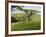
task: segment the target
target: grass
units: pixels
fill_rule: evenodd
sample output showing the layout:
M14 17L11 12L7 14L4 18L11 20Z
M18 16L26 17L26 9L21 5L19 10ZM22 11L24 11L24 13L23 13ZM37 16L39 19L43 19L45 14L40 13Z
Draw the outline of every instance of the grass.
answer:
M13 22L15 23L11 23L11 31L18 31L29 30L40 30L40 16L38 14L37 16L35 15L32 19L32 21L28 22L26 21L22 23L20 22L15 22L17 23Z

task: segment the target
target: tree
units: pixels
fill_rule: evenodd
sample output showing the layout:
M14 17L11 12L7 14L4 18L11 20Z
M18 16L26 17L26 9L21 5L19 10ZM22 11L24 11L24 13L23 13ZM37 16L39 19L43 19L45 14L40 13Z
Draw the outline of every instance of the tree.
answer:
M25 12L29 22L30 22L31 17L30 19L31 16L32 18L32 15L36 14L31 10L26 10L25 8L24 12Z
M23 10L20 6L16 6L16 10L18 10L23 11Z
M24 9L20 6L16 6L17 11L18 10L22 10L21 11L25 12L26 15L23 17L27 17L28 21L29 23L30 21L30 19L33 19L29 17L33 17L31 16L33 15L37 12L33 12L33 10L28 10L30 9L26 10L28 9ZM23 5L23 7L24 7L24 6Z

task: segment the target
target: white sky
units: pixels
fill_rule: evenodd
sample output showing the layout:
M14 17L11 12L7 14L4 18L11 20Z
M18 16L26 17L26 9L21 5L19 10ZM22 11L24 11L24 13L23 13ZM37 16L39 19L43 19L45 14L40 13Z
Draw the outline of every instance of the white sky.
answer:
M41 9L41 7L39 6L24 6L25 9L30 9L40 11Z
M23 6L25 7L20 6L24 9L30 9L38 11L41 11L41 6ZM16 8L12 8L12 14L17 13L24 13L21 11L16 10Z

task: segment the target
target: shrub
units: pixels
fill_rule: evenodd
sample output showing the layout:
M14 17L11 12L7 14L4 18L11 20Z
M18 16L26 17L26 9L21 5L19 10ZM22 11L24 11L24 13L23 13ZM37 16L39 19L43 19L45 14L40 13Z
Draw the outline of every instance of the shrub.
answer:
M16 20L16 18L12 16L11 19L11 23L16 22L18 22L18 20Z

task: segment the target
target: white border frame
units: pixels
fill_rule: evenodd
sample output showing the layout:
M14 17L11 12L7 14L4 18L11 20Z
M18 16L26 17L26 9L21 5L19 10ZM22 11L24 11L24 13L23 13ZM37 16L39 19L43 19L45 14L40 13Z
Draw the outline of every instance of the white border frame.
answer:
M41 5L37 4L39 5L33 4L28 4L16 3L8 3L8 13L9 11L8 18L8 34L21 34L32 33L36 33L41 32L39 33L43 32L43 5L39 4ZM41 6L41 30L37 30L25 31L12 31L11 33L11 5L13 5L17 6L15 5L20 6L18 5L23 6L28 6L26 5L31 6Z

